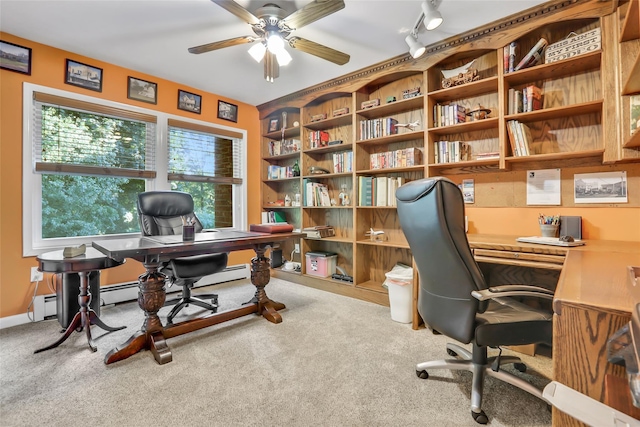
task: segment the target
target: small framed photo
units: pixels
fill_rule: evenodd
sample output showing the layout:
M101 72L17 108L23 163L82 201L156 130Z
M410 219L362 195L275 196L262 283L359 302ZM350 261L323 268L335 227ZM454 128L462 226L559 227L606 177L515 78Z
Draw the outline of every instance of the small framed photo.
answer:
M0 68L29 75L31 74L31 48L20 46L15 44L0 40Z
M233 122L237 122L238 118L238 109L237 105L236 105L219 100L218 103L218 112L217 117L221 119L228 120Z
M66 61L66 72L65 83L72 85L99 92L102 92L102 86L103 70L100 68L92 66L68 59Z
M128 90L127 97L130 99L136 100L153 104L157 104L157 83L147 81L129 76L128 79Z
M277 131L279 127L279 119L277 118L271 118L269 122L269 126L268 131L271 132Z
M195 113L200 114L201 112L201 104L202 96L188 92L182 90L178 90L178 109Z

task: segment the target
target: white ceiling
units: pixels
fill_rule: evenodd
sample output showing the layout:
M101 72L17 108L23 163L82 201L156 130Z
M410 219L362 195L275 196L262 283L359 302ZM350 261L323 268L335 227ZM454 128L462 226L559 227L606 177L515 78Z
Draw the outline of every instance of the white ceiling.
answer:
M246 51L252 45L241 45L198 55L188 53L187 48L225 39L253 34L249 25L209 0L157 0L153 1L89 0L0 0L0 31L127 68L250 104L258 105L305 88L358 70L408 52L404 39L419 17L421 0L345 0L346 8L297 30L293 34L347 53L351 56L349 64L339 66L311 55L288 48L293 58L292 63L280 69L280 77L270 84L263 79L263 65L255 62ZM443 0L439 8L445 22L434 31L421 30L418 40L427 45L545 2L541 0ZM291 13L307 4L311 0L238 0L237 2L252 12L267 3L274 3Z

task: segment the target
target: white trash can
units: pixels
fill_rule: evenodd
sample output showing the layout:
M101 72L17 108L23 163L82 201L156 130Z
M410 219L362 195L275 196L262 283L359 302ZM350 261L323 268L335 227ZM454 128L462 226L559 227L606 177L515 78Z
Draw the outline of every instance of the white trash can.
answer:
M386 278L384 284L388 290L390 305L391 316L392 320L401 323L412 323L412 305L413 283L413 268L400 264L396 264L393 269L385 274Z

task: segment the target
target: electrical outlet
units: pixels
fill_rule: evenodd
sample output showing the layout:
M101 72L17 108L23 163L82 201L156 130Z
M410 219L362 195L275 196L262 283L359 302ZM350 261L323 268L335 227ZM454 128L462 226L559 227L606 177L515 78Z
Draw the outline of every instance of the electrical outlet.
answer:
M300 253L300 247L298 243L295 243L294 250L295 253Z
M31 267L30 282L35 282L44 280L43 279L43 273L39 271L38 271L37 267Z

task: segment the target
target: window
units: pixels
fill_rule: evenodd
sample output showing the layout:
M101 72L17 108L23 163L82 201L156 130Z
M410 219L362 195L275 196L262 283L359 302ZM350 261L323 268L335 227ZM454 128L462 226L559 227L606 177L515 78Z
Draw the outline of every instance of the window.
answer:
M238 189L242 188L241 166L242 154L237 132L222 132L218 129L170 119L168 123L168 178L173 189L190 193L194 197L195 209L199 218L205 228L221 228L234 226L234 199L240 196Z
M243 228L246 221L245 166L244 149L247 133L192 120L177 120L167 114L25 83L24 93L23 190L23 255L33 255L52 249L89 242L97 238L122 237L139 231L135 205L137 193L148 190L176 190L188 192L194 197L196 213L206 228Z

